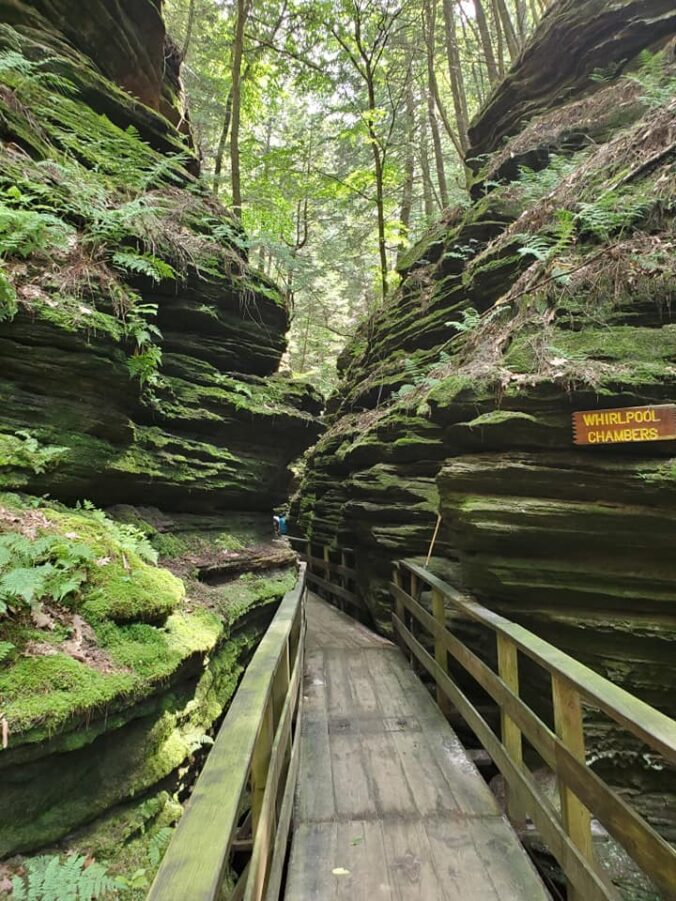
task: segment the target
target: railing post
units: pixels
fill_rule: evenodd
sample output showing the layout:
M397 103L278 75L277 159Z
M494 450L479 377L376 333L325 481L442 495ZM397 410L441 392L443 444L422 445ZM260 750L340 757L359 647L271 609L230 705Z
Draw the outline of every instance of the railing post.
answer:
M515 695L519 697L518 651L513 641L505 635L497 633L497 644L498 672L503 682L510 688ZM501 730L502 742L510 758L520 769L523 765L522 736L517 724L501 709ZM518 796L510 786L506 786L507 808L510 819L515 822L521 822L525 817L525 812Z
M436 621L437 629L434 639L435 661L444 673L448 675L448 656L445 644L443 640L443 633L446 628L446 612L444 598L440 590L432 589L432 605L433 615ZM438 705L444 716L449 717L451 710L451 703L437 682L436 696Z
M411 596L414 600L418 600L418 579L416 573L411 573L410 580L410 592Z
M398 620L403 624L404 622L404 604L398 595L396 595L394 611ZM395 565L393 572L393 583L400 589L402 589L402 581L400 569ZM405 646L403 640L395 628L395 637L398 643L403 650Z
M255 842L256 833L260 817L270 763L272 746L275 732L273 706L273 700L272 695L268 700L252 757L251 770L251 776L252 796L251 800L252 822L252 834Z
M552 673L552 689L555 729L558 736L574 756L584 764L585 760L585 744L580 696L575 687L564 678ZM563 826L572 841L589 863L594 864L594 856L591 829L591 816L589 811L563 781L559 779L559 791ZM583 901L582 895L569 885L568 894L569 901Z

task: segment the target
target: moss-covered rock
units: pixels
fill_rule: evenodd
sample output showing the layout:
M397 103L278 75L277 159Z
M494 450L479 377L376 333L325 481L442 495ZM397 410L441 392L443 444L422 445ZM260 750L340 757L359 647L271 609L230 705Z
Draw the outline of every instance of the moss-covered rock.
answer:
M673 441L575 448L570 424L573 411L674 402L676 387L674 331L674 123L676 84L672 47L663 44L674 28L674 6L660 1L562 2L551 5L531 43L473 126L473 154L494 153L482 161L473 205L449 213L403 261L401 287L362 329L341 360L341 376L328 430L307 458L307 468L292 511L301 533L315 543L354 548L358 587L367 611L381 628L389 631L392 600L386 587L396 558L433 554L432 563L446 580L536 632L663 711L674 715L673 647L676 604L673 536L675 515ZM674 837L672 781L662 783L666 801L657 802L658 762L643 760L631 742L598 717L589 719L589 753L612 783L631 793L633 802L669 839ZM524 683L538 709L551 712L550 684L530 671ZM465 622L453 626L487 659L495 646Z
M106 505L121 496L127 501L159 503L177 509L191 505L268 507L284 497L287 464L318 436L319 397L307 386L275 375L285 348L288 311L276 287L248 265L239 226L194 176L196 161L188 140L157 112L163 105L145 96L161 91L163 28L156 6L144 0L145 12L121 1L118 34L129 54L112 65L121 48L113 42L95 63L85 54L103 42L109 9L86 34L69 20L66 2L39 5L30 16L19 2L1 6L0 46L8 94L0 93L0 389L3 410L0 432L5 450L27 428L42 447L62 450L40 461L32 478L26 480L20 446L15 446L16 467L0 463L4 485L46 492L69 502L84 497ZM148 82L135 99L129 93L133 73ZM152 36L144 43L146 24Z
M290 462L318 437L321 399L308 385L279 373L290 312L278 288L249 264L241 227L203 183L180 99L177 53L166 40L159 0L88 3L86 17L72 0L0 0L0 492L0 506L0 728L5 746L0 751L0 857L58 842L96 852L107 825L130 846L129 865L142 850L136 806L165 793L179 798L183 779L205 754L244 669L278 602L296 578L295 558L286 545L272 540L271 506L286 495ZM164 801L168 819L155 810L149 830L155 836L177 817L178 800ZM92 504L117 508L108 516Z

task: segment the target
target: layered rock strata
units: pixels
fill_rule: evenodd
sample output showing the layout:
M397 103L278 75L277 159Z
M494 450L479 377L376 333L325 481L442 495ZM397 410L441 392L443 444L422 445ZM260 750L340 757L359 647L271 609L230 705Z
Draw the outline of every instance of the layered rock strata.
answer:
M163 837L188 791L191 774L207 750L241 673L278 602L295 581L295 556L272 538L271 507L286 496L290 462L319 436L320 399L309 386L278 373L290 315L280 291L249 264L246 238L238 222L214 199L203 182L181 106L177 56L166 37L159 0L118 0L82 5L64 0L0 0L0 807L0 857L45 847L73 847L116 857L118 871L137 870L140 845ZM160 857L154 852L140 887Z
M399 290L363 327L341 358L341 383L331 403L331 425L307 459L307 471L292 510L301 533L315 543L355 548L360 590L371 618L388 630L392 602L386 586L395 559L428 554L439 513L441 522L432 562L446 580L538 633L665 712L674 715L676 475L673 440L576 448L571 429L572 411L674 402L676 382L676 326L673 321L674 188L676 87L672 35L676 27L673 5L662 2L553 3L516 66L471 127L473 166L480 158L471 206L450 211L403 260ZM589 759L632 798L664 834L674 839L673 774L601 720L593 725ZM550 701L543 683L531 699L545 711ZM475 645L489 654L489 643L468 633Z

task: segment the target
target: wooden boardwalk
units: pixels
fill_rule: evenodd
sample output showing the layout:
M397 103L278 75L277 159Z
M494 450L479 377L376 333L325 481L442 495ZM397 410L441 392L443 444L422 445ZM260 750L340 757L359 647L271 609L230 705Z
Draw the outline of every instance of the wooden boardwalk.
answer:
M545 901L550 897L507 820L503 817L491 793L438 708L397 647L310 594L309 599L299 781L296 792L292 846L284 897L289 901L320 901L337 898L370 901L381 898L415 901L458 899L465 901Z

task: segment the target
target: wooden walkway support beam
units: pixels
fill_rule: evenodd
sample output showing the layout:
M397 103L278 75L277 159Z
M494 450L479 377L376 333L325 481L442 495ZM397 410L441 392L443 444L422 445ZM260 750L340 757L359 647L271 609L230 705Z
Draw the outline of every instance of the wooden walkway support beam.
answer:
M306 578L303 563L295 589L285 595L240 684L171 841L149 893L148 901L214 901L230 897L247 901L260 901L270 885L280 887L291 815L291 805L298 764L298 719L302 702L301 687L304 653ZM252 845L252 855L233 890L227 887L233 875L232 851L246 808L249 785L252 829L251 843L239 842L240 847Z
M436 682L437 690L447 697L469 725L504 776L508 791L508 810L515 820L528 816L569 880L569 898L580 901L618 897L606 874L597 866L592 843L591 816L595 816L649 877L671 897L676 885L676 850L586 764L583 711L584 703L601 710L620 726L629 731L672 764L676 764L676 723L667 717L524 628L472 600L412 561L403 561L396 567L390 588L394 599L393 628L401 641ZM527 656L551 676L555 728L540 719L520 697L518 655ZM440 596L455 613L492 631L497 636L497 673L440 621ZM448 654L496 701L501 713L501 740L448 673ZM523 761L522 736L530 743L558 778L561 803L560 816L542 793ZM431 612L419 601L420 590L405 592L403 574L427 586L433 597ZM430 636L435 648L433 658L404 621L407 616Z

